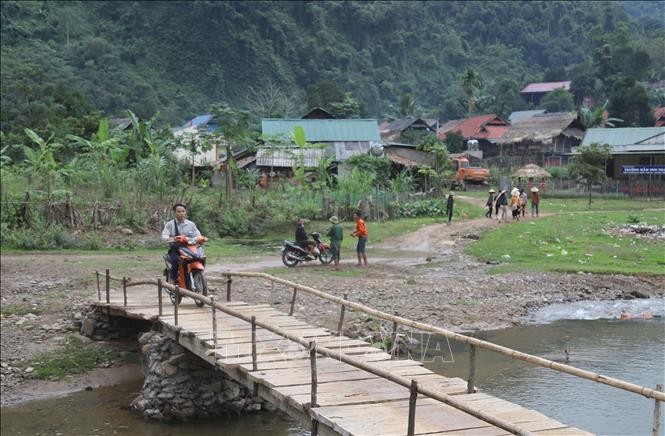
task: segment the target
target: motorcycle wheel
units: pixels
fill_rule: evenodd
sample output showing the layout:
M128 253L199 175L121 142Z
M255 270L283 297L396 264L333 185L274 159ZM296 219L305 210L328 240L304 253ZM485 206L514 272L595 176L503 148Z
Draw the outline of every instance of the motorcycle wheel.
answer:
M333 255L332 250L328 249L326 250L322 250L319 257L319 261L323 264L326 265L330 264L333 260Z
M208 296L207 282L206 278L202 270L196 270L192 272L193 281L196 289L195 292L200 294L204 296ZM199 307L203 307L205 304L204 302L199 300L195 300L195 304Z
M285 266L289 267L289 268L297 266L299 262L299 260L294 258L289 257L290 250L285 250L282 254L282 260Z
M173 305L176 305L176 302L175 293L169 289L166 289L167 294L168 292L169 298L170 300ZM165 283L173 284L175 284L170 281L170 277L169 273L167 269L165 269L164 272L164 279ZM180 304L182 300L182 296L180 295L178 299L177 305L178 304Z

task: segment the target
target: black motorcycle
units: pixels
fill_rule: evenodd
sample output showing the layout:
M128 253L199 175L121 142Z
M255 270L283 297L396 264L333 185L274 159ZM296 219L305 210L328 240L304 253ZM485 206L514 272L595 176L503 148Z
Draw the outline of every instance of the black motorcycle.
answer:
M299 263L312 261L317 259L323 264L330 264L334 258L331 250L329 244L323 243L320 239L320 233L314 232L310 234L316 245L315 245L310 256L306 248L295 242L286 240L284 242L281 250L282 254L282 260L285 266L290 267L294 267Z

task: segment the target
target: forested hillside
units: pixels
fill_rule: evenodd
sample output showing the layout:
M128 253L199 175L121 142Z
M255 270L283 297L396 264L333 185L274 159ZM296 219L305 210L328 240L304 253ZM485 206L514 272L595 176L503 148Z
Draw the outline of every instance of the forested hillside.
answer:
M631 2L628 16L621 2L366 2L344 1L314 2L228 2L206 1L184 2L54 2L2 1L1 6L2 63L1 67L3 143L29 126L42 133L81 134L94 128L99 114L114 116L129 108L144 118L159 112L161 125L177 125L222 100L251 110L256 115L299 115L309 106L333 100L356 107L357 114L380 117L392 111L400 96L409 93L426 113L446 119L465 115L460 77L470 67L479 75L478 109L506 113L523 105L517 93L528 81L572 79L602 97L609 92L600 80L619 71L642 81L665 80L663 2Z

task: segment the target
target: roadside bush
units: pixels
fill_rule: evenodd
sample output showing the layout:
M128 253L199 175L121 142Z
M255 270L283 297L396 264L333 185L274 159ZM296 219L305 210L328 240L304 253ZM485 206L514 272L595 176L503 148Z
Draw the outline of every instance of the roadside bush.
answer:
M228 236L233 237L238 237L246 235L249 233L250 220L251 218L249 213L243 208L229 208L222 211L216 223L216 229L220 237L224 237Z
M76 239L76 237L70 234L69 230L59 226L49 226L37 225L32 228L22 228L11 230L3 230L2 235L2 245L7 247L20 249L35 250L43 250L65 248L81 248L84 244Z
M446 201L439 199L429 199L416 202L410 202L399 205L397 212L399 217L409 218L410 217L415 217L444 215L446 211Z

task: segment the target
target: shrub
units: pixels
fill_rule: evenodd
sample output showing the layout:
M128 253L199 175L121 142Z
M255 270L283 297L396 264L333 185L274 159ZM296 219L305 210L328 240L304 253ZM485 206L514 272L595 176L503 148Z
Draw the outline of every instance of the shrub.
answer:
M233 237L238 237L243 236L249 233L250 216L244 208L229 208L222 211L216 223L216 229L220 237L230 236Z

